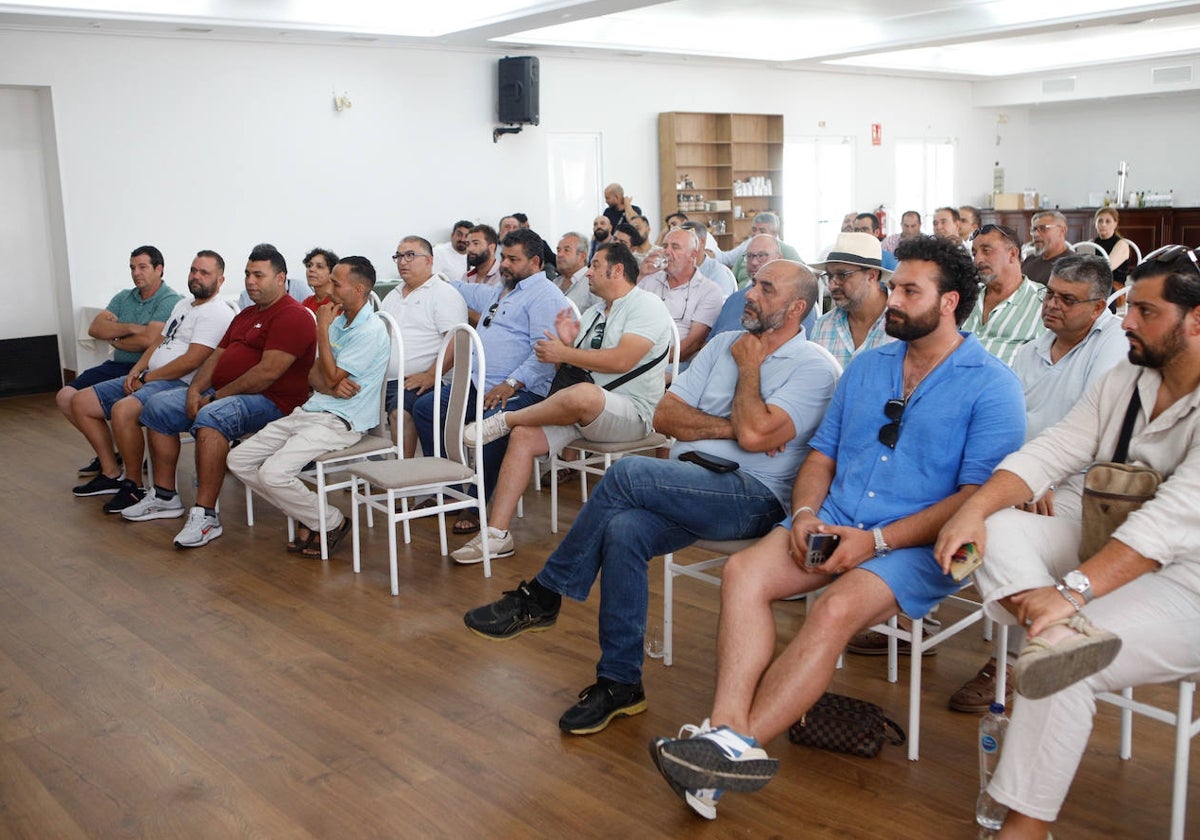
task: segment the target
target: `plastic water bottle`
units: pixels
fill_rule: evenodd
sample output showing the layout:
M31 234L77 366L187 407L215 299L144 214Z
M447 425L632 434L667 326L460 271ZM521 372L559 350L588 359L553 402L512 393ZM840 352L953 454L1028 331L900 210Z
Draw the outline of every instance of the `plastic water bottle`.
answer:
M978 825L991 831L995 831L1001 828L1007 812L1007 807L995 801L987 792L987 788L997 765L1009 718L1004 714L1005 708L1002 703L992 703L989 708L989 713L981 719L979 726L980 791L976 803L976 821Z

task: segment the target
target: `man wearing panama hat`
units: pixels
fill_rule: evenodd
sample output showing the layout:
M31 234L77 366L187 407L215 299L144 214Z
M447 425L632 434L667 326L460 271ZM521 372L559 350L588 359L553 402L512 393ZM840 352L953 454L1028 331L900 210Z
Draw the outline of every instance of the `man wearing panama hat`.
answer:
M825 283L835 306L817 320L810 339L829 350L844 368L860 352L894 340L885 332L884 317L888 295L885 284L893 272L883 267L881 244L873 234L859 232L840 233L835 244L824 261L809 264Z

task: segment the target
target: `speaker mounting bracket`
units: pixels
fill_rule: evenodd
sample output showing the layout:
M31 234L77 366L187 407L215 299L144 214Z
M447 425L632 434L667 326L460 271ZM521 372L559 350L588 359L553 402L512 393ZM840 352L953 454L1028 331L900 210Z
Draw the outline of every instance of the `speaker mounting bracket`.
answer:
M494 144L498 143L499 137L506 134L519 134L522 130L522 126L510 126L508 127L498 127L493 130L493 142Z

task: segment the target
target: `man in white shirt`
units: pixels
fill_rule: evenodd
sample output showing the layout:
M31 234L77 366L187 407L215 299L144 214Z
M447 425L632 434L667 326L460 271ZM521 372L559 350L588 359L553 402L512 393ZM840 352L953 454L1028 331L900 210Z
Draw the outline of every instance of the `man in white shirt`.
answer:
M697 255L697 267L700 273L712 280L720 289L724 300L737 291L737 282L732 271L718 260L710 256L705 249L701 248ZM708 235L707 228L702 222L688 221L683 224L682 228L694 231L700 243L706 242Z
M473 222L466 220L459 220L454 224L449 241L433 246L433 273L442 275L447 278L458 279L462 277L468 269L467 260L467 242L470 231L474 226Z
M681 229L668 234L663 243L668 265L664 270L648 275L639 281L638 286L660 297L665 303L678 328L681 339L681 367L702 347L711 328L720 313L724 299L717 285L699 272L696 266L696 255L701 245L694 231Z
M1200 519L1195 501L1200 491L1200 340L1200 258L1192 248L1171 245L1132 271L1128 313L1122 322L1129 345L1128 361L1117 365L1090 388L1065 418L1001 462L991 477L941 529L934 553L945 570L958 547L972 541L986 560L974 577L991 618L1025 626L1031 638L1013 672L1021 702L1014 705L1001 756L987 793L1008 809L1001 836L1047 838L1087 747L1098 693L1139 685L1175 681L1200 672ZM1083 549L1080 523L1014 509L1094 462L1114 459L1127 426L1127 462L1154 469L1163 479L1153 497L1128 515L1098 550Z
M563 293L581 312L602 300L590 291L587 275L588 269L588 241L582 234L571 231L561 237L556 250L556 262L559 275L556 281Z
M105 513L117 513L141 500L145 495L140 482L145 444L140 420L144 403L153 395L162 391L187 386L198 368L217 346L236 313L218 297L224 281L224 260L216 251L200 250L192 261L187 285L193 297L178 301L167 320L164 329L144 352L125 377L100 382L75 394L70 403L74 422L96 451L102 470L90 481L73 489L75 496L116 494L104 507ZM113 447L114 437L121 461L129 472L122 478ZM112 420L111 434L105 420Z
M466 257L468 269L459 279L467 283L478 283L495 286L502 285L503 279L500 275L500 266L496 254L498 243L497 231L485 224L480 224L471 228L468 234ZM448 279L454 279L453 275L447 275Z
M386 407L394 438L397 430L397 413L402 406L405 413L403 448L405 457L412 457L416 452L417 434L411 414L412 406L419 396L433 389L442 376L435 368L442 340L453 326L468 321L465 299L441 275L432 273L432 249L428 241L418 236L405 236L397 247L395 259L402 282L381 301L381 310L393 316L399 326L404 346L404 372L389 366L386 385ZM403 398L401 402L399 380L403 376Z

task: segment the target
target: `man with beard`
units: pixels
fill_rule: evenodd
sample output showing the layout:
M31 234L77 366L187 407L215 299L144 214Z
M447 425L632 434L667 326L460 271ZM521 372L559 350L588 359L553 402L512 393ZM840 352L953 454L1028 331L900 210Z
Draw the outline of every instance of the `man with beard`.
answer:
M958 327L972 307L977 290L977 273L963 249L945 239L924 237L904 242L897 250L899 264L891 280L886 325L895 342L864 353L846 370L791 490L792 516L755 545L732 556L725 566L717 649L717 685L711 713L700 726L685 727L692 737L653 741L651 755L675 793L700 815L713 819L722 789L747 792L765 786L779 765L761 748L803 716L827 688L840 655L853 634L902 611L919 617L960 586L934 559L933 543L942 524L983 483L999 460L1022 444L1025 423L1020 386L1013 373ZM773 601L825 587L799 632L777 658ZM806 564L808 538L834 534L840 541L818 566Z
M463 618L470 631L490 639L510 639L529 631L547 630L555 624L563 595L583 602L600 575L599 639L602 655L596 669L596 682L581 692L579 703L567 710L558 723L562 731L582 735L601 731L616 717L638 714L647 708L641 678L648 595L647 566L652 557L681 549L699 539L726 540L761 536L788 513L789 483L808 452L808 440L824 413L836 382L836 366L825 352L805 341L799 325L816 298L817 284L809 269L798 263L778 260L762 270L746 301L745 332L724 334L706 346L662 398L654 414L654 429L677 439L669 459L638 457L621 459L610 468L580 512L569 532L532 581L523 581L498 601L469 611Z
M1025 259L1022 265L1022 272L1033 281L1044 286L1048 282L1054 262L1061 256L1069 252L1070 248L1066 240L1067 224L1066 217L1059 211L1051 210L1035 214L1031 220L1031 233L1034 249L1034 253Z
M1019 244L1013 231L1001 225L989 224L978 230L970 243L976 269L986 287L963 326L965 330L972 332L989 352L1011 365L1018 350L1022 345L1046 332L1041 317L1041 297L1038 286L1022 275L1019 253Z
M436 274L440 273L449 280L460 279L469 268L466 257L468 238L474 223L468 220L461 220L454 223L449 241L434 246L432 250L433 256L432 273Z
M599 246L609 241L614 231L611 221L604 215L600 215L595 218L593 224L593 236L590 244L588 256L588 262L590 263L592 257Z
M1200 672L1200 559L1196 499L1200 489L1200 294L1200 255L1186 246L1170 246L1147 257L1130 275L1129 310L1122 323L1129 343L1128 363L1122 361L1089 390L1065 418L1004 460L984 486L942 527L935 554L944 567L959 545L973 541L987 559L975 578L991 618L1025 626L1031 638L1014 668L1015 689L1025 697L1015 705L999 765L987 791L1009 810L1000 834L1007 837L1044 838L1057 815L1088 742L1098 693L1135 685L1173 681ZM1082 552L1080 523L1014 509L1094 462L1113 459L1120 438L1127 438L1127 461L1156 470L1163 478L1153 498L1129 515L1097 552Z
M697 269L696 258L700 251L700 241L694 232L685 228L669 233L664 241L665 269L639 279L638 286L663 300L679 331L681 368L688 363L703 345L722 308L724 298L718 285Z
M810 339L829 350L844 368L860 353L893 340L885 330L885 312L888 296L885 284L893 272L883 267L881 244L873 234L865 232L839 234L837 241L825 261L811 264L812 268L822 271L834 305L833 309L820 317L813 329Z
M186 388L196 371L217 346L234 316L234 312L219 299L218 294L224 282L224 260L216 251L200 250L192 261L187 287L194 298L180 300L167 318L166 327L135 363L126 376L101 382L76 393L71 402L73 421L94 448L100 465L100 473L87 483L73 489L75 496L117 494L103 506L106 513L116 513L140 501L145 495L141 487L141 467L144 455L144 440L140 420L144 404L154 394L175 388ZM120 463L127 465L129 473L122 479ZM112 452L115 437L120 460ZM113 430L110 434L106 419L111 420Z
M500 275L500 266L496 256L498 241L497 232L485 223L471 227L468 235L466 257L468 271L460 278L463 283L499 286L503 284L503 279Z

